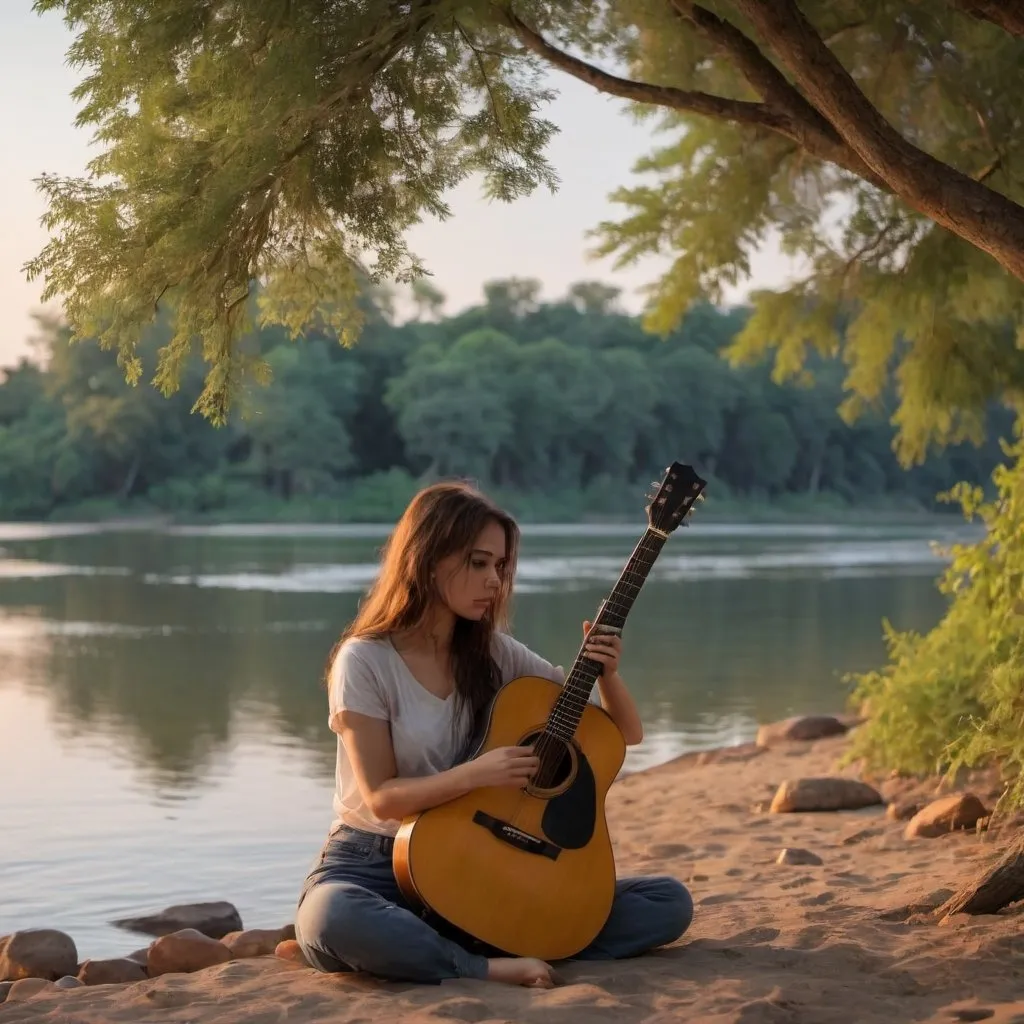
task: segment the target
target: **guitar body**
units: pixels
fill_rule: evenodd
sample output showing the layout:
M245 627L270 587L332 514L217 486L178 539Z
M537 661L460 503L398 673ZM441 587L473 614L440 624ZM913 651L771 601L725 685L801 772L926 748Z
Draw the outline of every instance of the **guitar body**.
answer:
M615 892L615 864L604 810L606 795L624 762L625 744L618 728L600 706L587 704L571 741L565 745L558 772L544 789L482 788L405 820L396 837L393 858L395 877L408 902L428 909L467 934L507 954L553 960L571 957L592 942L608 918ZM497 747L531 744L544 728L563 687L544 678L520 677L503 686L494 697L484 737L474 757Z

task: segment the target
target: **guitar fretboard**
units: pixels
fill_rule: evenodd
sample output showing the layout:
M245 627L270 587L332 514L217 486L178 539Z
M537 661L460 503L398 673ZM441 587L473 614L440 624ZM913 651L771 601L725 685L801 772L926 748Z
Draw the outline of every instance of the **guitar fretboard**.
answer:
M649 528L638 543L592 625L592 632L598 633L604 630L621 631L634 602L665 543L667 537ZM562 691L553 706L544 731L566 742L572 739L603 666L585 655L583 645L566 677Z

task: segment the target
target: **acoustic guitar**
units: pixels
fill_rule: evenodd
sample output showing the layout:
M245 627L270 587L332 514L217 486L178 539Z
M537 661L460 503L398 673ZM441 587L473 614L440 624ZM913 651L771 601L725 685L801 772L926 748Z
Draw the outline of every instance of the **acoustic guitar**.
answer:
M492 702L473 758L499 746L532 745L541 765L524 788L486 787L403 820L392 851L394 872L400 889L411 905L432 913L466 935L507 954L552 960L571 957L594 939L608 918L615 892L615 863L605 815L605 798L623 763L626 746L610 715L588 699L603 666L585 655L582 646L562 685L539 677L519 677L500 688ZM691 515L707 484L691 466L672 463L646 508L649 524L596 617L591 632L621 632L632 605L670 534Z

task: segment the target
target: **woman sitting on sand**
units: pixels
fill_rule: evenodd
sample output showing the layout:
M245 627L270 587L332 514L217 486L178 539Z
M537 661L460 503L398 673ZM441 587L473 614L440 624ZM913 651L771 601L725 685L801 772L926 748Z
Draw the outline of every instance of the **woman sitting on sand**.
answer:
M561 672L503 631L515 570L519 531L513 519L468 485L445 483L426 488L412 500L385 547L380 574L333 654L328 674L330 728L338 734L334 825L316 863L304 883L295 920L297 942L311 965L324 972L361 971L392 980L434 983L464 977L546 987L553 985L550 965L532 958L488 957L441 934L406 904L392 872L393 838L402 819L482 787L523 786L540 763L527 747L503 747L459 764L461 754L498 686L526 674L561 681ZM680 938L690 924L694 905L685 886L669 876L618 879L610 917L592 944L578 954L578 959L615 959L633 956ZM604 665L598 688L603 706L630 745L640 742L643 733L636 707L617 670L621 644L617 637L592 637L586 654Z

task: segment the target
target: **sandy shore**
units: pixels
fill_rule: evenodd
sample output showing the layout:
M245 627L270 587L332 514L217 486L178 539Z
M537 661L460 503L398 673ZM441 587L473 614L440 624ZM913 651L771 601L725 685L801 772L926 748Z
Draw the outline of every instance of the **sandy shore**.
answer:
M583 1024L688 1021L716 1024L808 1022L855 1024L973 1020L1024 1024L1024 904L992 917L961 917L944 926L912 908L940 902L950 891L996 858L1008 832L964 832L933 839L904 839L904 822L886 819L883 806L852 812L768 814L767 802L783 780L830 774L846 740L841 737L760 750L750 747L680 760L624 779L614 786L608 804L620 874L670 872L691 885L697 907L694 925L681 944L629 962L569 965L555 990L532 991L467 980L427 988L349 976L325 976L273 957L234 961L190 975L176 974L126 986L100 986L48 993L0 1006L1 1024L26 1021L66 1024L138 1024L150 1022L266 1024L318 1022L529 1022L533 1024ZM784 847L808 849L824 862L814 866L780 865L775 860ZM880 787L888 799L902 786L894 781Z

